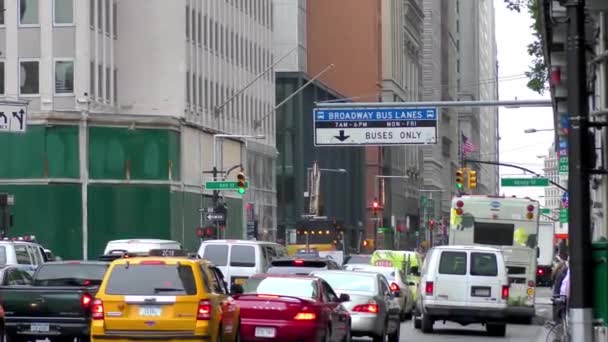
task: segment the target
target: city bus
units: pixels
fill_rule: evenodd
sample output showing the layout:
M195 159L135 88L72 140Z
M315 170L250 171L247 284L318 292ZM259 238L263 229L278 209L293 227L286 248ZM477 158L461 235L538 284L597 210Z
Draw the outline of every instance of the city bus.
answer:
M341 223L334 220L323 217L319 218L303 219L298 222L295 230L291 235L287 242L287 253L293 257L300 252L300 254L309 253L315 251L321 254L327 254L325 252L341 251L344 237Z
M451 204L451 210L449 240L449 245L488 245L502 249L507 267L510 286L508 311L510 316L531 321L535 314L537 251L537 240L539 225L539 202L528 198L505 197L481 195L464 195L454 197Z

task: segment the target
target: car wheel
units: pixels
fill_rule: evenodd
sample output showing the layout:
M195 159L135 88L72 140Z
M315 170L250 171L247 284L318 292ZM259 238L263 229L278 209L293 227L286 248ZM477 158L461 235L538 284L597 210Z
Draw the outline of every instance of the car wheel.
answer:
M398 324L397 327L397 329L392 333L388 335L388 342L399 342L400 336L400 324Z
M504 323L491 323L493 324L488 324L486 325L486 329L487 331L490 336L503 337L506 335L506 324Z
M434 322L430 316L426 314L422 313L421 320L421 329L423 333L432 333L433 331L433 326Z
M414 324L414 328L417 329L421 329L421 320L419 316L415 316L413 320Z
M373 336L373 341L376 342L385 342L386 340L386 335L387 325L385 322L385 326L384 326L382 331L380 334L380 335Z

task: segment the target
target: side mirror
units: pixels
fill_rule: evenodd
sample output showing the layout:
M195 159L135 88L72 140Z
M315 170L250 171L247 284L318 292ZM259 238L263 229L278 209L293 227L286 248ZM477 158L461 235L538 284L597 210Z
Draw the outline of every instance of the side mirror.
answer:
M344 294L344 293L339 295L339 302L346 302L350 301L350 296L348 294Z
M416 283L411 281L409 283L408 281L408 286L416 286Z
M402 296L400 291L395 291L393 292L392 293L393 297L398 298L400 298Z
M232 284L230 288L231 295L239 295L244 293L244 290L242 285L238 284Z

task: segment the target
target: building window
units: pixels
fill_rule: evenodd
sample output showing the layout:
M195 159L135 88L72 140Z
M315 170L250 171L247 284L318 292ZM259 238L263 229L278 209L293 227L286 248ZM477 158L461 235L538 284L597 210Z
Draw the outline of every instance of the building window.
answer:
M106 88L105 97L108 102L111 102L112 93L111 90L111 72L109 67L106 67L105 70L105 78Z
M4 26L5 24L5 17L4 12L6 11L1 11L0 14L0 26ZM4 0L0 0L0 9L5 9L5 4L4 6L5 1Z
M189 106L191 100L190 93L190 72L187 72L186 75L186 101Z
M117 38L118 34L118 27L117 22L118 24L117 15L117 4L115 1L113 4L113 35L115 39Z
M54 0L54 25L73 25L74 21L73 18L74 4L73 0Z
M112 0L105 0L105 26L106 24L105 31L108 36L109 36L112 34L110 26L111 18L111 5L110 1Z
M90 90L89 92L90 98L95 98L96 94L95 87L95 66L94 62L91 61L90 66Z
M186 19L185 21L186 37L188 41L190 38L190 7L188 6L186 6Z
M5 94L5 65L3 61L1 62L0 63L0 94Z
M39 61L20 61L20 74L19 78L20 82L20 94L27 95L35 95L39 94Z
M55 94L73 94L74 90L74 62L71 60L56 60L55 63Z
M117 69L114 69L113 72L113 87L114 85L113 92L114 102L117 103L118 103L118 99L117 96L118 92L117 87L118 82L117 81Z
M33 26L39 25L39 17L38 0L20 0L19 5L20 3L20 22L19 20L20 25L35 25Z
M90 0L89 8L89 12L90 18L89 16L90 23L90 27L94 29L95 25L95 0Z

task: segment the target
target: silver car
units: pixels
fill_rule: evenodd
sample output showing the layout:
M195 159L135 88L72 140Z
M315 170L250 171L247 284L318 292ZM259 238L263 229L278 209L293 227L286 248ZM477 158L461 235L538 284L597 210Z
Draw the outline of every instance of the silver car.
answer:
M389 342L399 342L400 328L400 308L395 296L400 296L400 292L392 293L385 277L378 273L345 271L341 270L329 270L325 271L314 271L310 275L324 279L336 292L350 295L350 301L341 303L349 312L351 316L351 336L370 336L376 341L386 341L387 334Z
M411 318L415 308L415 303L412 291L410 286L415 284L408 280L403 271L399 270L398 268L385 266L361 265L356 265L349 269L353 271L366 272L371 272L383 274L386 278L389 284L391 291L401 293L401 296L397 298L401 308L400 317L402 321L404 321Z

